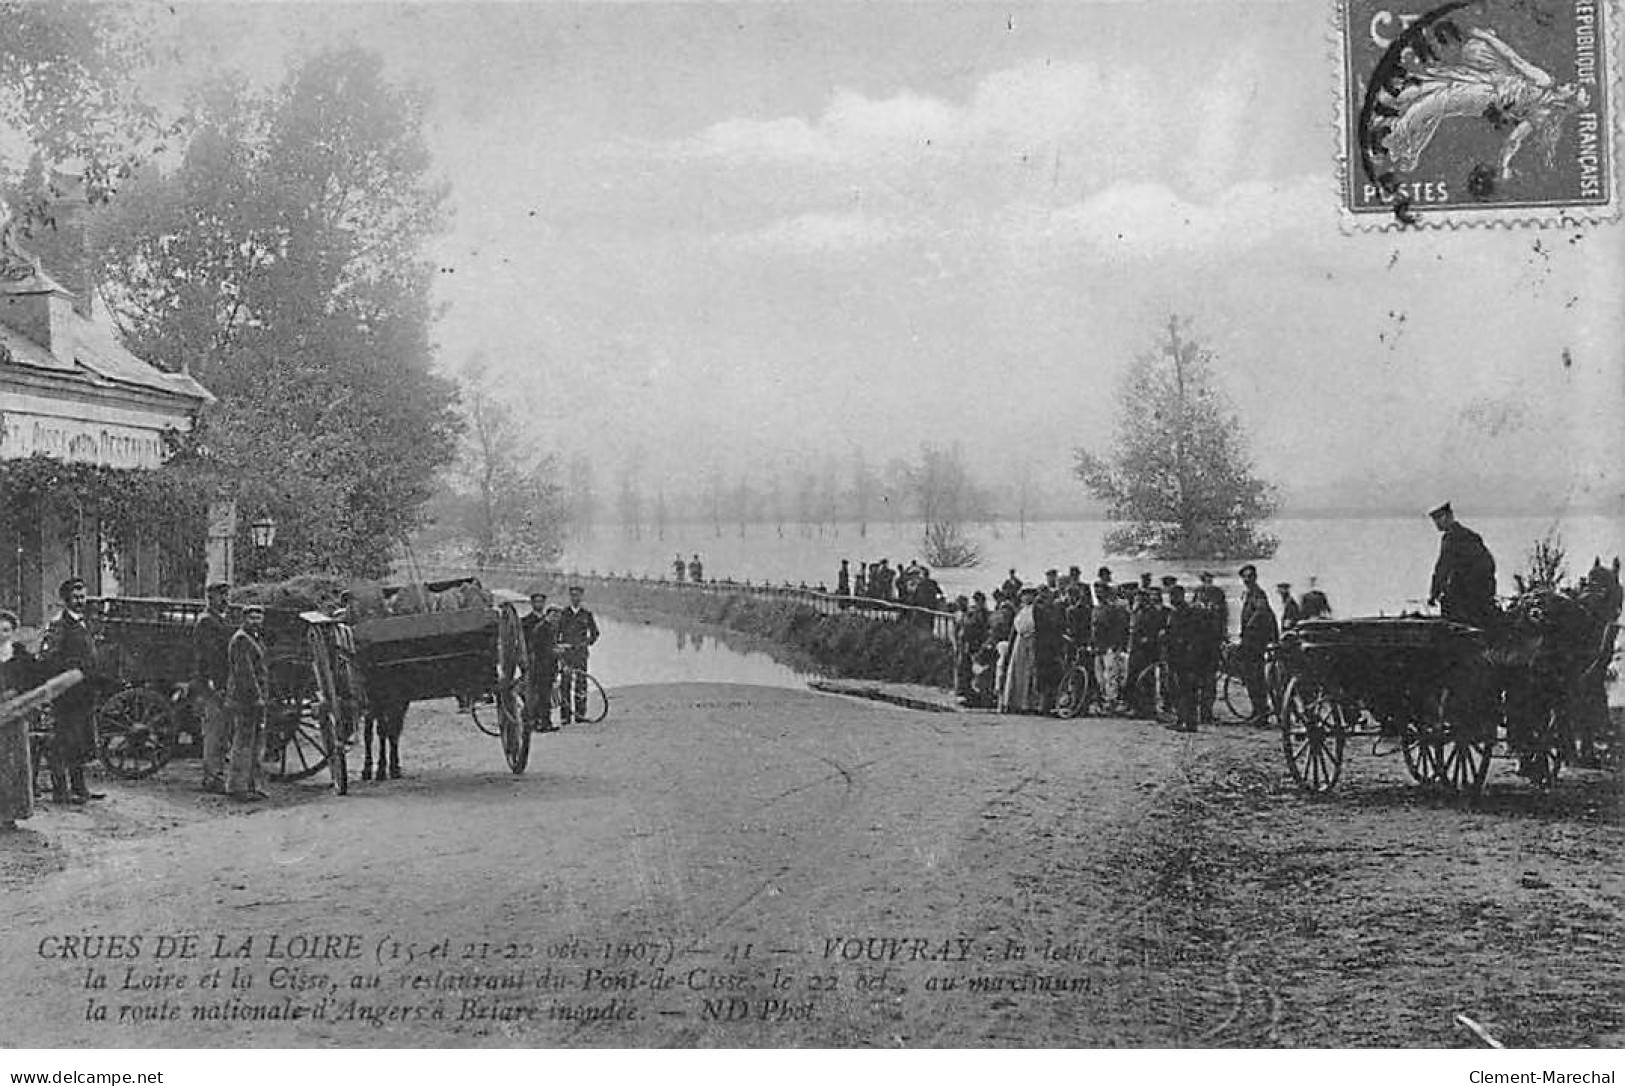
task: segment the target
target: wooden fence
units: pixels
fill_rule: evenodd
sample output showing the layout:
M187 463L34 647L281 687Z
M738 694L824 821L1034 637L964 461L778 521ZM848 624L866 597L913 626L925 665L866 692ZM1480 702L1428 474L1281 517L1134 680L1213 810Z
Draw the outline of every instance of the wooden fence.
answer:
M411 571L399 571L414 580L433 581L473 576L487 586L525 591L533 581L557 585L579 584L590 591L593 586L633 588L682 594L743 597L799 604L826 615L850 615L874 621L914 621L924 629L928 623L934 637L952 643L956 618L955 614L869 598L820 591L801 585L742 582L729 579L679 582L660 577L641 577L628 572L618 574L589 571L539 570L508 566L476 567L420 566Z

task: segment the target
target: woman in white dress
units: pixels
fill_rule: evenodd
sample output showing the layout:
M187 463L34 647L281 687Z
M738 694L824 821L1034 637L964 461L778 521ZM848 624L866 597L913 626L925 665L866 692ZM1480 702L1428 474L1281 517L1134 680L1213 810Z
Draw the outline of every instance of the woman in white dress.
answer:
M1001 713L1022 713L1031 711L1035 704L1035 645L1036 623L1033 606L1037 593L1029 587L1020 591L1020 606L1015 617L1011 650L999 707Z

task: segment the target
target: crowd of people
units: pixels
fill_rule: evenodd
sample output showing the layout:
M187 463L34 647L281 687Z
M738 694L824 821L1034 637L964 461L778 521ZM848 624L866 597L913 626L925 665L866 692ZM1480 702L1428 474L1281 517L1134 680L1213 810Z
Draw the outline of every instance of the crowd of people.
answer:
M955 600L955 690L965 704L1010 713L1055 713L1068 674L1077 671L1084 682L1072 684L1073 696L1092 696L1102 710L1151 717L1161 708L1173 712L1176 730L1191 731L1211 722L1223 649L1230 636L1230 602L1212 573L1204 571L1191 591L1171 574L1154 583L1152 574L1143 572L1137 582L1115 584L1111 568L1102 566L1089 584L1076 566L1063 575L1051 568L1040 583L1025 584L1013 569L989 599L981 591ZM1243 586L1235 659L1255 710L1253 722L1268 723L1269 704L1264 677L1264 653L1287 626L1331 613L1325 594L1316 588L1295 599L1288 584L1277 585L1282 607L1279 617L1257 578L1257 568L1249 563L1238 570ZM1140 681L1158 663L1161 683Z
M989 595L980 591L948 602L929 568L914 561L895 565L888 559L860 564L855 576L844 558L836 577L836 595L908 605L926 611L950 610L954 617L954 688L963 704L1010 713L1058 712L1068 676L1081 670L1086 681L1071 687L1088 691L1101 710L1151 717L1160 708L1175 715L1177 730L1193 730L1211 721L1224 645L1231 640L1229 600L1213 574L1205 571L1190 590L1175 577L1142 573L1136 582L1116 584L1110 567L1101 567L1091 583L1075 565L1064 574L1051 568L1040 582L1026 584L1014 571ZM1243 587L1234 659L1256 711L1253 721L1267 724L1269 711L1264 676L1265 649L1299 621L1330 614L1327 596L1316 587L1296 598L1289 583L1278 584L1275 604L1257 581L1257 568L1249 563L1238 571ZM1160 684L1137 681L1154 665L1159 665Z

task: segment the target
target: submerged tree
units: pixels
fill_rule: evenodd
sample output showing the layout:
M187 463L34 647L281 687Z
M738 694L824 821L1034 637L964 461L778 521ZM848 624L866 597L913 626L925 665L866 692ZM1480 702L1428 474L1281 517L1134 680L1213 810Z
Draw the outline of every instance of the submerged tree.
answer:
M478 566L555 561L562 550L562 527L567 516L562 493L556 482L556 465L552 457L538 452L522 431L508 404L496 393L485 363L476 358L465 367L461 399L466 425L455 476L459 505L457 522Z
M1136 359L1121 384L1118 429L1109 457L1084 449L1076 450L1076 474L1095 497L1105 502L1113 519L1124 523L1108 532L1104 545L1110 554L1145 554L1166 559L1266 557L1274 553L1277 540L1257 529L1275 510L1274 487L1254 475L1240 423L1212 376L1213 353L1189 335L1178 317L1170 317L1162 344Z
M985 501L981 491L970 476L960 447L956 444L947 448L926 445L922 449L920 462L909 469L908 484L923 530L923 555L928 565L951 568L975 566L979 560L979 551L968 537L968 525L981 518Z

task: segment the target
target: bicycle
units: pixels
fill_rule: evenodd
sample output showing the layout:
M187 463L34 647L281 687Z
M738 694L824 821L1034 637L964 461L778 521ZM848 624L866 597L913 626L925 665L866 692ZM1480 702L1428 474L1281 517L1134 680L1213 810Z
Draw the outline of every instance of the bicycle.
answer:
M1173 687L1168 667L1165 661L1159 659L1142 667L1125 687L1125 696L1131 711L1149 706L1151 710L1150 719L1168 720L1173 718L1171 702Z
M1221 670L1220 699L1236 722L1252 722L1259 714L1247 689L1246 678L1247 663L1242 659L1240 645L1228 642L1223 648L1221 658ZM1265 647L1263 656L1264 684L1268 703L1265 709L1268 714L1278 717L1284 700L1287 683L1290 677L1284 664L1279 644L1273 643Z
M1073 719L1091 712L1105 713L1105 700L1095 670L1095 656L1086 652L1080 654L1063 680L1057 698L1056 715L1064 719Z
M586 713L578 715L570 714L577 722L591 724L599 723L607 716L609 704L607 694L599 681L586 670L561 663L552 689L551 706L558 714L557 719L562 723L567 719L564 710L571 686L570 680L578 676L586 683Z

